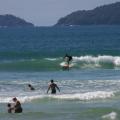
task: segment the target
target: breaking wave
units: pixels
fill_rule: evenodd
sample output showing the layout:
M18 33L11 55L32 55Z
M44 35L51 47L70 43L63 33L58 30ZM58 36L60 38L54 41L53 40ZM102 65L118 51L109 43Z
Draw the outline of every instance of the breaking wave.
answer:
M88 67L101 68L111 68L120 67L120 56L109 56L105 55L101 56L100 55L98 56L88 56L74 57L74 61L73 62L77 63L79 67L80 64L80 67L84 67L83 68L87 67L90 68Z
M57 57L59 58L48 58L34 59L30 59L14 60L7 60L7 61L5 60L0 62L0 71L4 70L7 71L5 70L12 71L57 71L61 70L61 69L63 65L61 65L65 62L63 62L63 58L61 57ZM106 55L100 56L102 55L96 56L89 56L85 55L87 56L77 56L79 57L75 56L74 55L73 60L70 65L72 69L87 69L91 68L95 69L93 68L102 69L117 69L115 68L119 69L120 67L120 56L110 56Z
M70 94L66 94L52 95L42 95L28 96L20 96L16 97L23 103L26 102L30 102L34 100L41 99L46 99L46 97L49 101L49 98L63 100L80 100L84 101L88 100L103 99L110 98L114 96L114 92L97 91L95 92L90 92L82 93ZM12 102L12 97L0 97L0 103L5 103Z

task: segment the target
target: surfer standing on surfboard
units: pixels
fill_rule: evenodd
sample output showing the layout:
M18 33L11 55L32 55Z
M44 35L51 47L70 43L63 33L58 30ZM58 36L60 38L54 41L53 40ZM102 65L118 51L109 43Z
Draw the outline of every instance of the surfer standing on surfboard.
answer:
M65 63L66 61L68 65L69 68L70 60L71 62L73 58L71 58L73 57L67 54L64 56Z

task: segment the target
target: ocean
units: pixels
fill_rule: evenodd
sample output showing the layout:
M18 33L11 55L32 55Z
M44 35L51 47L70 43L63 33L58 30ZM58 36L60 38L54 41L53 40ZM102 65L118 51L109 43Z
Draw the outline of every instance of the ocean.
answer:
M84 26L50 27L19 28L0 28L0 120L67 120L120 120L120 26L106 26L102 25L100 26ZM16 96L21 103L23 108L23 113L18 114L12 113L13 114L7 113L7 103L12 103L12 98ZM63 64L63 59L66 53L74 57L69 70L63 70L61 64ZM53 79L60 89L60 93L58 90L56 95L51 95L50 92L48 94L46 93L51 79ZM31 84L35 87L35 91L30 91L27 85Z

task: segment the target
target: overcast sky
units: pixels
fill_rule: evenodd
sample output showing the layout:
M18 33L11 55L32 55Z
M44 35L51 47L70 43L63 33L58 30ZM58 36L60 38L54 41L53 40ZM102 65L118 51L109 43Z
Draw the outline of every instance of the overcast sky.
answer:
M33 23L34 25L41 26L50 26L55 24L59 18L66 16L68 14L77 10L85 10L92 9L98 6L102 5L116 2L120 1L120 0L0 0L0 14L12 14L16 16L24 19L28 21Z

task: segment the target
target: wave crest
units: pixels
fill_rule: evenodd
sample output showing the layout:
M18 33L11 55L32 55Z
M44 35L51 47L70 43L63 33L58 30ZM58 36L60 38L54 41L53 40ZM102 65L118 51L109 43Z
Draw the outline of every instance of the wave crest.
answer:
M112 112L108 114L107 114L101 117L104 119L115 120L117 116L117 113L116 112Z
M85 56L77 57L73 57L74 59L73 58L74 61L72 62L78 63L76 64L82 67L96 67L100 68L98 67L103 68L109 68L120 67L120 57L118 56L110 56L106 55L100 56L101 55L94 57L96 56Z
M114 96L114 92L97 91L95 92L90 92L82 93L70 94L66 94L52 95L43 95L29 96L20 96L16 97L23 103L26 102L30 102L37 99L42 99L51 98L55 99L68 100L84 100L82 101L86 100L84 101L88 100L101 99L111 98L110 97ZM0 103L5 103L12 102L12 97L0 97Z
M69 94L59 95L53 96L53 98L64 99L72 100L76 99L81 100L87 100L100 99L110 98L110 97L114 96L114 93L112 92L98 91L94 92L91 92L83 93L71 94L73 95Z

